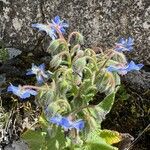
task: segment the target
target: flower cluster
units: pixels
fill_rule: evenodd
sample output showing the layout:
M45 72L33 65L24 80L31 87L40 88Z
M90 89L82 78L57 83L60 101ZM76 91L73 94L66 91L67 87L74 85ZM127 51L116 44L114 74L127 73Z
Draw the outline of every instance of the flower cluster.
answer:
M111 94L115 94L115 85L118 85L115 80L114 74L108 72L116 72L121 75L124 75L131 71L140 70L143 66L143 64L135 64L132 60L130 63L126 63L126 58L122 52L127 51L131 51L133 48L134 40L130 37L127 39L121 38L114 48L113 52L118 54L124 58L124 63L120 63L119 59L114 57L109 59L113 59L112 64L117 64L115 65L111 65L100 58L92 49L87 49L84 51L81 50L79 44L70 46L69 42L62 37L68 25L63 19L62 21L58 15L50 23L44 24L36 23L31 26L47 33L54 41L50 44L52 50L50 53L53 59L50 63L51 67L55 66L54 76L53 76L50 84L47 84L48 90L43 92L40 88L42 88L41 85L45 83L49 78L48 71L45 71L45 63L38 66L32 63L32 68L28 69L26 75L35 75L39 86L20 86L9 85L7 91L12 92L16 95L22 99L28 98L32 95L34 96L38 94L38 88L42 91L40 96L44 98L44 104L42 106L44 112L45 105L50 107L50 111L51 115L49 117L46 113L44 114L47 118L47 120L53 124L60 126L66 131L74 129L78 132L85 127L85 123L82 119L76 120L72 120L71 117L74 118L70 115L68 117L64 117L56 114L72 114L71 112L73 109L76 114L74 116L78 118L79 117L86 114L87 116L82 118L88 118L88 116L95 116L91 119L93 123L89 127L94 125L97 120L96 111L99 116L100 111L104 105L99 105L95 111L93 110L97 107L93 107L87 111L89 105L89 101L93 100L93 98L98 91L102 92L109 91L109 94L105 94L108 96ZM107 70L107 74L109 74L111 78L109 76L105 76L101 77L102 75L99 69L103 63L104 63L103 68ZM84 109L85 111L78 117L78 111L82 111ZM103 112L102 116L107 114L110 111L105 111L107 112ZM55 40L58 36L64 40ZM51 53L52 51L58 52L59 54ZM112 108L112 103L111 106L108 106L108 110ZM61 61L58 59L61 53L61 57ZM75 39L80 38L79 33L77 38L76 36ZM78 106L81 109L75 110ZM55 61L57 65L51 65L55 63ZM71 46L73 48L70 50ZM61 51L63 48L63 52ZM73 97L72 99L69 97ZM59 63L62 62L62 64ZM107 66L107 68L104 67ZM119 82L120 85L120 79ZM65 109L65 111L62 110Z
M138 71L145 65L141 64L135 64L132 60L130 63L126 64L121 64L114 66L115 65L111 65L105 69L107 69L107 71L112 72L116 72L121 75L124 75L128 73L126 72L134 71L134 70ZM134 44L134 38L133 40L130 36L128 39L121 38L117 44L116 42L115 50L119 52L120 53L124 51L130 51L134 48L132 47Z

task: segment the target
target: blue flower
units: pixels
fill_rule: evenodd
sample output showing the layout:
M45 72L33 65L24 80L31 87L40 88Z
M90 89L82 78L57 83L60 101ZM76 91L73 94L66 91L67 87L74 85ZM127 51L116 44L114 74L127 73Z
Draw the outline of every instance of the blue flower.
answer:
M122 75L128 74L126 73L134 70L138 70L137 71L141 69L144 65L142 64L138 64L136 65L132 60L128 65L124 66L110 66L106 69L110 72L117 72Z
M27 71L26 75L31 75L35 74L36 76L36 78L39 84L43 83L46 78L48 78L48 76L45 72L45 65L43 64L39 65L41 66L37 66L33 64L32 63L32 68L27 70L28 72Z
M128 39L121 38L117 44L116 42L115 50L118 51L130 51L134 48L132 47L134 43L134 38L133 40L130 36Z
M18 96L23 99L28 98L32 95L35 95L33 96L37 95L37 91L30 89L25 89L21 86L16 87L18 86L13 86L12 83L9 87L8 85L7 91L10 92L14 92L12 93Z
M35 23L37 24L32 24L32 27L35 28L39 29L39 31L44 31L53 39L51 40L55 40L57 37L55 30L52 28L50 24L44 25L46 24Z
M32 27L35 28L39 29L39 31L44 31L53 39L51 40L55 40L57 38L56 31L56 27L60 32L65 33L65 28L69 27L70 26L66 23L65 22L64 20L60 20L60 18L61 17L57 16L52 20L52 23L47 22L47 26L46 24L35 23L37 24L32 24Z
M70 130L74 128L78 131L84 128L84 121L80 119L81 120L73 121L69 120L69 118L67 117L63 117L59 115L51 118L50 117L50 122L51 122L59 126L61 126L66 130Z
M60 19L60 18L61 17L57 16L52 20L52 24L57 28L63 33L67 32L65 30L65 28L67 28L70 26L66 23L65 22L65 21Z

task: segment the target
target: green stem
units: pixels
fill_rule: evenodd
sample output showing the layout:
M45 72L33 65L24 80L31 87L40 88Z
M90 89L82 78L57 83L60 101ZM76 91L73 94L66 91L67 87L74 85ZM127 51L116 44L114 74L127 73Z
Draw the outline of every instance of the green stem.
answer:
M70 115L74 115L78 113L84 109L87 108L92 107L96 107L93 105L85 105L87 106L82 106L78 108L78 109L71 112Z

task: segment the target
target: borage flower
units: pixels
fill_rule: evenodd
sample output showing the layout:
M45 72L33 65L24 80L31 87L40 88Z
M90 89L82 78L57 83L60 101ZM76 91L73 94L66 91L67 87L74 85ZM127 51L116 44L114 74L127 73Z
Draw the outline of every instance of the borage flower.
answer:
M52 20L52 25L58 29L60 30L58 31L62 31L60 32L65 33L65 31L66 33L65 28L67 28L70 26L66 23L65 22L65 21L60 19L60 18L61 17L57 16L53 19Z
M37 95L37 91L30 89L25 89L21 86L19 84L18 88L17 86L13 86L12 83L9 87L8 85L7 91L10 92L11 92L16 95L23 99L28 98L32 95L34 96Z
M39 29L39 31L44 31L53 39L51 40L55 40L57 37L55 30L52 28L50 24L44 25L46 24L35 23L37 24L32 24L32 27L35 28Z
M110 66L106 69L110 72L117 72L121 75L123 75L128 74L126 73L132 71L137 70L138 71L139 70L145 65L141 64L137 64L137 66L132 60L128 65L124 66Z
M81 120L72 121L68 118L70 117L63 117L59 115L51 118L50 117L50 122L54 123L55 124L64 128L64 130L70 130L74 128L78 131L84 128L84 121L80 119Z
M123 51L130 51L134 48L132 47L134 43L134 38L133 40L130 36L128 39L121 38L117 44L116 42L115 50L120 52Z
M32 27L35 28L39 29L39 31L43 31L47 33L52 39L53 40L55 40L57 38L56 31L57 33L56 29L58 29L61 33L65 33L65 28L69 27L70 26L66 23L65 22L64 20L61 20L59 16L56 16L52 21L52 23L47 22L47 24L39 24L41 23L32 24Z
M36 76L36 78L39 84L43 83L46 78L47 80L48 76L45 72L45 66L46 65L42 64L38 66L37 66L33 64L32 63L32 68L27 70L28 72L27 71L26 75L31 75L35 74Z

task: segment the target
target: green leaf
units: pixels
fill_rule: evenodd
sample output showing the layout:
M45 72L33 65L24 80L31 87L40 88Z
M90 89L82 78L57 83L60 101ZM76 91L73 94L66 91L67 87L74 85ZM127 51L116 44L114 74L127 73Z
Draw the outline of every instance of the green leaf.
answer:
M86 65L86 57L80 57L82 58L78 58L73 64L73 68L75 73L77 72L78 73L82 72Z
M95 85L92 84L92 80L90 79L85 79L82 84L80 88L81 97L83 100L84 101L88 102L92 100L96 93L96 89L97 89Z
M104 129L106 130L101 130L99 135L100 135L101 138L105 139L106 143L111 144L111 145L119 142L122 140L122 137L120 133L116 131L108 130Z
M25 140L27 143L30 149L31 150L45 150L43 148L44 146L46 134L46 132L39 131L27 130L28 131L24 132L22 136L21 136L23 140Z
M106 72L99 73L97 78L96 80L96 84L98 91L102 92L101 93L105 92L106 96L107 95L115 91L116 89L116 85L119 84L120 84L120 77L115 74L106 71Z
M68 49L67 44L65 41L66 40L60 39L56 39L58 40L53 40L50 44L50 45L47 50L47 52L51 53L53 56L56 55L61 52Z
M50 89L45 91L43 90L39 91L38 96L37 94L37 98L38 102L42 105L40 106L44 106L52 102L53 102L54 98L54 93L53 89ZM43 88L45 87L44 85Z
M60 40L58 39L56 40L51 40L53 41L49 44L51 45L49 46L47 51L50 53L54 51L58 48L60 44Z
M107 96L106 97L103 101L98 104L97 107L99 107L101 110L105 115L109 113L114 103L115 97L115 93L112 93Z
M49 124L43 111L42 113L39 117L38 119L40 124L44 127L48 127Z
M66 143L67 141L65 137L64 132L60 127L56 128L53 128L54 131L52 131L56 134L53 136L51 136L47 135L46 140L46 148L49 150L61 150L65 149Z
M87 120L89 128L91 128L88 130L92 130L95 129L100 128L101 124L101 123L105 118L106 116L110 111L111 110L113 103L114 105L115 93L111 93L111 94L107 96L104 100L97 105L92 107L90 107L86 109L83 111L85 116L85 120ZM94 119L91 119L92 118Z
M0 48L0 62L5 61L9 59L9 54L7 49L5 48Z
M99 136L99 132L96 130L88 134L88 136L85 142L86 143L83 149L84 150L115 150L119 149L106 143L104 139Z
M53 116L57 114L68 113L66 112L70 111L71 107L70 109L70 105L67 100L63 99L60 99L56 100L56 101L49 104L47 108L47 114L45 114L49 117L48 118Z
M82 34L78 33L77 37L76 38L77 41L78 39L78 43L83 44L84 42L84 38Z
M60 66L60 65L62 61L62 56L58 54L56 56L55 54L50 62L50 67L55 68L55 69Z

